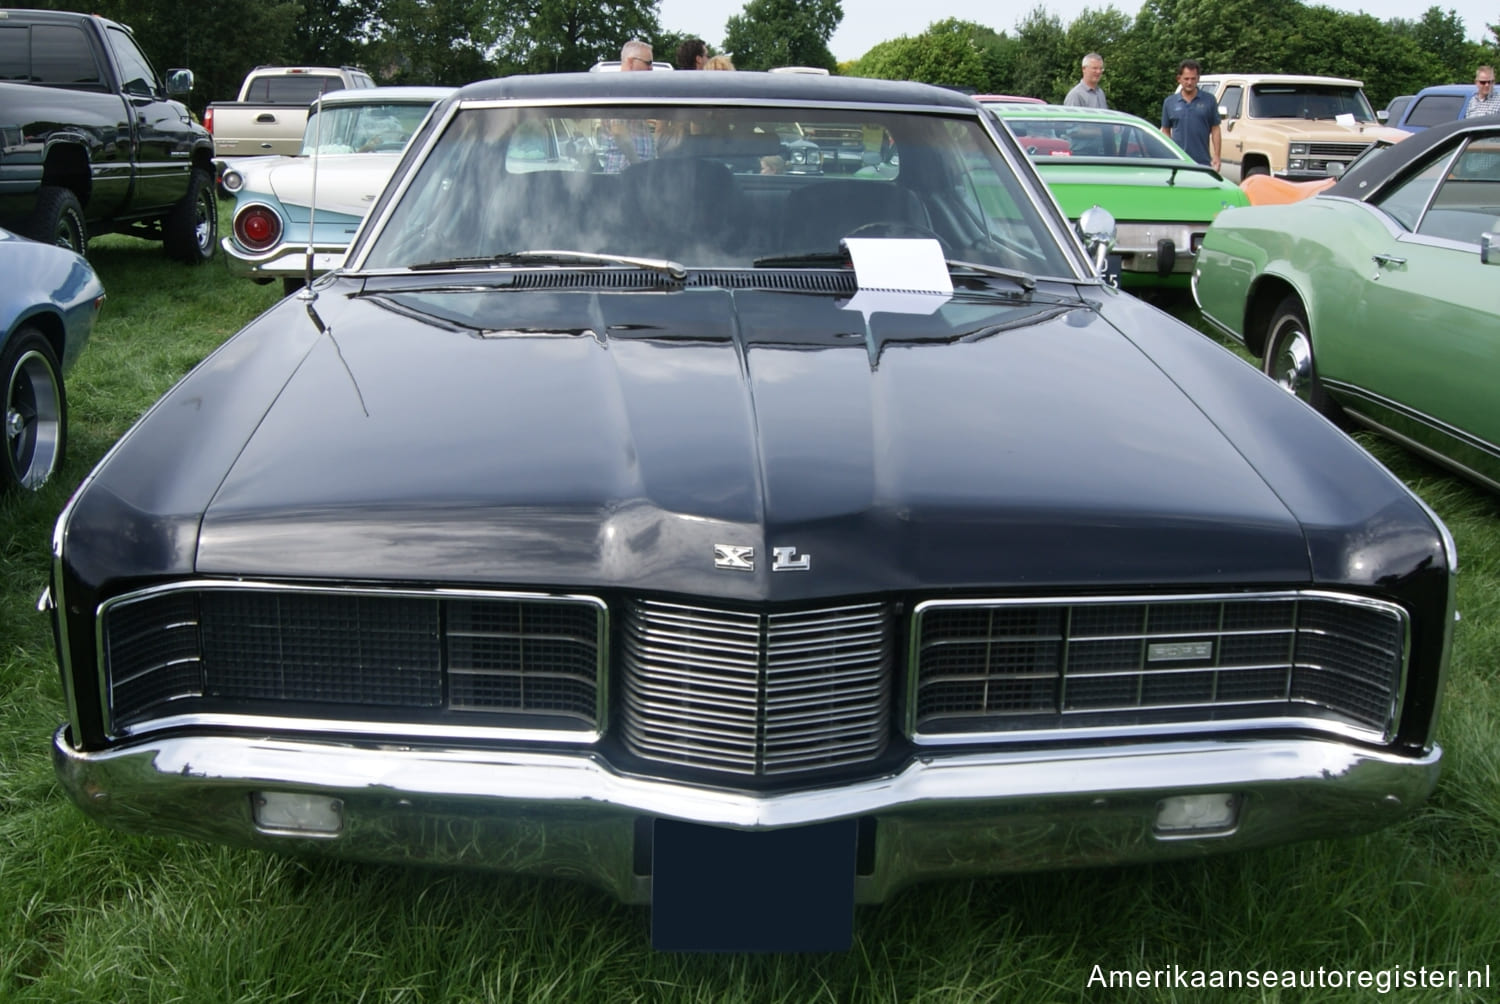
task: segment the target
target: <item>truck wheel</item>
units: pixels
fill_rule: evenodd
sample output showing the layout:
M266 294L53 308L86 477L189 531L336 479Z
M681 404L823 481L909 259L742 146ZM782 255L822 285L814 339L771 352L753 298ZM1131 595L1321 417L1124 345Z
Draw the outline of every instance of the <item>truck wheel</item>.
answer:
M1244 167L1243 174L1244 178L1269 175L1269 169L1264 165L1259 163L1255 163Z
M162 224L164 249L170 258L192 265L200 264L210 260L217 242L218 218L213 179L208 172L196 168L191 171L188 189L185 195L172 209Z
M66 402L58 361L50 344L36 329L24 326L18 329L0 354L0 375L5 376L4 457L0 462L0 490L36 489L60 467L65 452Z
M82 255L87 251L88 233L81 204L72 190L61 186L47 185L39 190L32 215L25 228L24 236L43 243L54 244Z

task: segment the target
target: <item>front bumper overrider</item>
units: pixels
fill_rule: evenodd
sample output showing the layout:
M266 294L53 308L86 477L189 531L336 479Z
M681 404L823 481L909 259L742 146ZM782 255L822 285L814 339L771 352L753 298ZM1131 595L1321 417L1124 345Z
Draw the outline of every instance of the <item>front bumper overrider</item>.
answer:
M97 822L128 831L165 833L273 850L308 850L371 861L470 867L583 880L634 904L651 902L650 823L671 820L745 831L776 830L838 820L858 820L861 846L855 901L873 904L920 880L1179 858L1376 829L1410 812L1436 785L1442 751L1406 756L1327 738L1179 741L1060 750L918 753L900 769L876 779L777 793L710 787L624 773L590 751L510 751L226 735L157 738L102 752L78 751L65 725L53 737L57 776L74 801ZM253 803L267 794L330 798L338 821L336 832L292 832L258 825ZM1236 807L1233 822L1214 832L1159 830L1163 800L1226 794Z

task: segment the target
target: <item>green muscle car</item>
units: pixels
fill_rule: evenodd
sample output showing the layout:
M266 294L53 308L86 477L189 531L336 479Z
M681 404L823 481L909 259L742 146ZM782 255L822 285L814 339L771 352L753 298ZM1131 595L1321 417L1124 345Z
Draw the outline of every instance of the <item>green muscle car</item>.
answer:
M1218 217L1204 242L1192 284L1204 318L1241 341L1263 361L1263 371L1324 414L1369 426L1489 487L1500 491L1500 412L1495 388L1500 381L1500 343L1496 336L1500 302L1500 118L1487 117L1433 127L1353 167L1329 191L1295 204L1234 210Z
M1054 105L1017 103L986 105L1026 149L1066 215L1075 222L1085 210L1097 204L1112 213L1119 226L1110 270L1117 268L1121 287L1132 289L1187 289L1198 249L1211 220L1224 208L1249 205L1244 192L1206 165L1196 164L1184 151L1144 119L1120 111Z

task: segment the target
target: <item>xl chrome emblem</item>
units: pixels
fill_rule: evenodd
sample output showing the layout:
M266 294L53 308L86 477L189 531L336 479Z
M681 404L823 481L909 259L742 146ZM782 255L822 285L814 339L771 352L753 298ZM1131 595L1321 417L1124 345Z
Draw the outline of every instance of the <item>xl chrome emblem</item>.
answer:
M714 564L716 568L721 569L748 571L754 571L754 547L722 544L714 544Z
M810 570L810 554L798 555L796 547L774 547L773 552L773 559L772 572Z

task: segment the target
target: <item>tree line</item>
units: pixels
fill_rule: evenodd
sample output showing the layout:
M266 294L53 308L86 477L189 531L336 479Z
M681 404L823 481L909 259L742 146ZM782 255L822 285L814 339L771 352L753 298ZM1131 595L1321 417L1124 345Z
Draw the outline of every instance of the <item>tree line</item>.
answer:
M844 17L840 0L747 0L741 13L727 20L723 39L707 39L713 51L730 51L741 70L780 65L813 65L848 75L922 81L990 93L1010 93L1058 101L1078 79L1081 56L1095 50L1106 58L1105 90L1112 106L1152 117L1173 85L1179 59L1196 58L1207 72L1299 72L1361 78L1374 105L1430 84L1469 80L1476 65L1500 62L1500 36L1493 25L1482 43L1466 40L1458 13L1430 6L1417 20L1386 20L1285 0L1147 0L1133 20L1114 6L1085 10L1068 25L1039 5L1009 31L954 19L933 22L923 34L882 41L856 60L836 65L827 43ZM92 0L87 9L129 25L159 70L186 65L195 71L194 111L212 101L233 99L245 73L255 65L358 65L382 83L460 85L477 79L519 73L579 71L618 55L621 42L634 36L653 43L658 58L670 58L683 34L661 24L655 0ZM79 10L77 3L40 1L36 6Z

